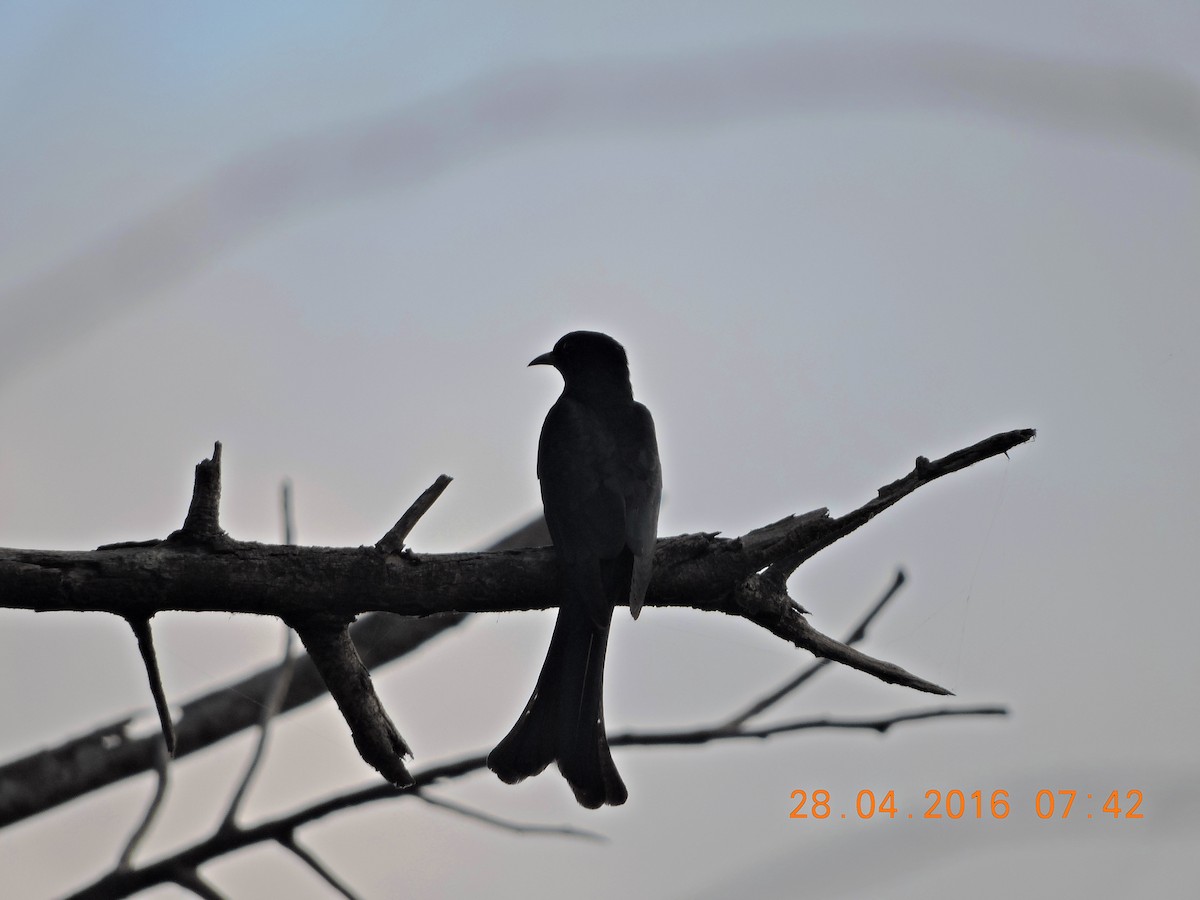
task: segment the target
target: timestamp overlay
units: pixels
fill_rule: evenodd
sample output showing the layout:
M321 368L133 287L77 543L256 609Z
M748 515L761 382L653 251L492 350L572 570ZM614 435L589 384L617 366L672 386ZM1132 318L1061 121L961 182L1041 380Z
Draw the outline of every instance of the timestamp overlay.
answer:
M898 796L894 789L864 789L838 792L822 788L797 788L791 791L789 818L803 820L977 821L1016 818L1048 821L1081 820L1134 822L1145 819L1142 790L1106 788L1092 791L1069 788L1045 788L1030 792L1011 792L1005 789L927 789L922 796Z

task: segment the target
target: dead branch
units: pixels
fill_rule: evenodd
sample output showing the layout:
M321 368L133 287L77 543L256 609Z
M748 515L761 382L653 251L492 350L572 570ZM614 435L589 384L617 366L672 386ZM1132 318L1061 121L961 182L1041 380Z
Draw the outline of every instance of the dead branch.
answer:
M367 672L348 637L346 626L361 612L386 611L408 616L546 608L555 605L557 591L552 553L547 547L516 552L425 555L388 553L377 548L303 548L234 541L220 530L217 517L220 447L216 445L213 459L198 465L192 507L183 528L161 541L111 545L84 552L0 550L0 606L38 610L106 611L133 620L166 610L237 612L280 616L318 649L317 669L335 691L363 758L402 785L407 779L400 758L408 748L373 695ZM932 693L950 692L885 661L877 660L815 630L803 616L803 610L786 593L786 579L803 561L853 531L922 485L1032 439L1035 431L1029 429L999 434L933 462L920 456L912 473L882 488L875 499L836 519L824 509L782 520L731 540L710 533L659 539L647 605L691 607L745 617L791 643L889 682Z
M341 619L347 621L364 612L385 611L407 616L542 609L556 607L557 593L552 551L548 546L519 551L436 554L391 554L372 547L342 548L294 547L227 540L204 546L181 546L171 538L148 545L109 545L93 551L43 551L0 548L0 606L39 611L107 612L122 616L150 611L207 611L269 615L292 621ZM695 608L746 617L793 642L804 633L787 610L793 605L785 594L757 586L752 576L761 571L771 581L851 532L925 483L1028 442L1036 432L1029 429L1000 434L934 462L919 458L914 472L880 490L879 495L855 511L834 519L825 509L786 518L736 538L722 538L710 533L659 539L647 605Z
M139 736L129 733L130 716L100 726L60 745L0 766L0 829L138 773L153 770L162 741L160 735ZM277 679L278 668L273 665L230 685L181 704L176 730L178 735L177 757L186 756L260 723L264 705L268 704ZM361 616L349 629L363 663L371 670L421 648L426 642L465 621L466 614L443 614L414 619L381 612ZM286 712L328 695L313 662L306 655L299 657L279 712ZM541 515L489 547L490 551L504 551L548 544L551 538Z
M764 712L792 693L833 661L827 658L821 658L810 664L785 684L756 701L726 723L725 728L735 728ZM869 626L905 583L906 577L903 570L899 570L890 586L876 603L851 631L843 642L848 646L858 643L865 638Z
M132 871L113 871L70 896L66 900L108 900L128 896L158 884L178 881L180 872L196 877L199 866L214 859L255 844L272 841L290 848L296 829L338 812L375 802L407 796L421 797L425 789L434 784L456 779L486 768L486 754L478 754L428 768L413 775L413 785L400 789L386 783L380 783L331 798L253 827L219 830L210 837L173 855ZM884 733L897 724L942 717L979 716L1004 716L1007 711L999 707L957 709L947 708L915 711L876 718L842 720L834 718L798 721L753 729L695 729L670 732L625 733L609 737L612 746L697 745L722 740L761 740L777 734L824 728L862 730ZM569 829L524 827L529 831L570 834Z
M167 881L174 881L203 896L218 896L212 887L200 879L199 867L208 861L253 844L271 840L293 853L323 880L348 899L355 895L319 860L297 842L296 831L300 827L341 810L388 798L412 797L486 824L519 833L548 834L597 839L601 836L563 826L523 825L431 795L426 788L441 782L457 779L483 768L487 757L477 755L418 772L408 787L397 790L393 785L378 785L337 796L252 828L240 828L229 814L209 838L181 852L136 870L121 865L75 894L75 898L120 898ZM821 670L817 666L782 692L776 689L742 713L712 727L643 733L629 732L611 737L613 746L701 745L720 740L767 739L777 735L815 729L873 730L883 735L897 724L945 717L1006 715L1002 707L936 708L899 713L884 717L851 719L823 718L750 726L746 722L762 714L772 703ZM852 631L849 639L856 641L864 637L866 628L896 593L904 581L902 574Z

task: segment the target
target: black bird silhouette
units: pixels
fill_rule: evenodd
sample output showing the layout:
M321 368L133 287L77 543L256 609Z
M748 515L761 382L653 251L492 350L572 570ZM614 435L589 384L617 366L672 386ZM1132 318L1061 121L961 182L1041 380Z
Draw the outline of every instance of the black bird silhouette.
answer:
M604 726L602 697L605 654L613 606L627 603L635 620L642 607L652 568L661 493L661 472L654 426L649 410L633 399L625 350L617 341L602 333L581 331L563 336L550 352L537 357L529 365L552 365L564 376L564 390L547 415L540 437L537 468L546 519L560 568L562 597L554 632L533 694L513 729L488 756L487 766L508 784L542 772L554 760L581 805L591 808L624 803L629 795L612 759Z

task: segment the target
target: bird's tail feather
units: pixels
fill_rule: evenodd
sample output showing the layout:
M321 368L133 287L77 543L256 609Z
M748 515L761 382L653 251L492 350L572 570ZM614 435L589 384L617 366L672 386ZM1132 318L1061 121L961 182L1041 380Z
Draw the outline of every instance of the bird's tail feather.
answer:
M558 763L560 771L571 786L578 802L585 807L594 808L604 805L621 805L627 800L628 792L617 770L608 745L604 721L602 697L604 665L609 627L597 628L588 620L583 623L577 651L564 668L564 691L560 697L561 709ZM572 702L573 697L575 708L568 708L565 704ZM567 678L576 679L576 684L567 683Z
M534 690L526 706L512 729L488 755L487 765L504 783L515 784L542 771L557 757L558 741L558 714L561 689L559 671L562 667L563 643L560 637L561 613Z
M550 645L532 696L512 730L488 756L487 765L505 783L515 783L541 772L555 759L580 804L593 809L605 804L618 805L626 801L628 794L612 759L604 729L602 699L604 662L608 635L608 622L598 626L580 605L567 603L560 610Z

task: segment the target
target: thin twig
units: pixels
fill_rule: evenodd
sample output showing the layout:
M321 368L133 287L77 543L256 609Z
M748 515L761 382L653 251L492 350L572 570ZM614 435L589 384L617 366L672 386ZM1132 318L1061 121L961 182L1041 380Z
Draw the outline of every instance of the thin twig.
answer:
M820 523L822 533L807 535L802 544L772 560L764 575L782 584L801 564L823 549L865 524L873 518L919 488L937 479L961 470L988 458L1007 453L1011 449L1036 438L1036 429L1028 428L999 433L933 461L923 456L916 457L913 472L878 489L874 499L845 515Z
M264 756L271 722L280 712L296 667L297 657L293 656L294 631L285 624L284 644L281 661L262 707L258 722L259 733L254 751L241 780L230 802L227 812L217 830L236 829L236 817L249 786ZM285 544L293 545L294 523L291 498L291 483L286 478L281 487L281 509Z
M138 847L148 832L166 796L169 778L170 757L167 751L164 741L158 741L155 757L156 786L154 794L140 822L128 840L116 866L116 870L129 870L132 866L132 858Z
M281 488L281 513L283 526L284 544L290 546L294 545L294 518L292 504L292 487L290 479L284 478Z
M844 639L844 643L851 645L858 643L866 637L867 630L872 622L897 593L907 580L903 569L898 569L892 584L885 592L871 609L859 622L849 635Z
M225 900L224 896L213 887L201 878L196 868L182 868L167 880L171 881L194 894L204 900Z
M431 806L439 807L471 819L515 833L555 835L581 838L603 842L608 841L607 837L596 832L565 826L555 826L520 823L494 816L467 806L431 796L419 789L412 792L420 799Z
M267 699L261 709L261 714L258 726L259 732L255 748L240 782L230 802L225 816L218 830L233 829L237 827L235 820L250 784L264 756L271 723L280 711L296 666L297 658L292 652L294 633L291 628L285 626L285 636L282 660L278 667L275 682Z
M450 476L442 474L415 500L390 530L374 545L380 550L399 553L403 550L405 540L417 523L436 501L452 481Z
M170 708L165 695L153 640L149 617L130 617L126 619L136 638L140 655L143 661L159 720L166 749L168 755L173 757L176 749L176 737Z
M298 843L295 837L294 831L290 831L276 839L278 843L295 855L336 891L340 893L348 900L358 900L358 896L314 855L309 850Z
M763 739L779 734L818 729L870 730L884 733L897 724L936 718L967 716L1007 716L1007 708L996 706L958 708L938 708L894 714L880 718L860 719L827 718L798 720L750 729L741 728L727 729L722 726L685 731L665 732L630 732L608 738L610 746L639 746L696 745L725 740Z

